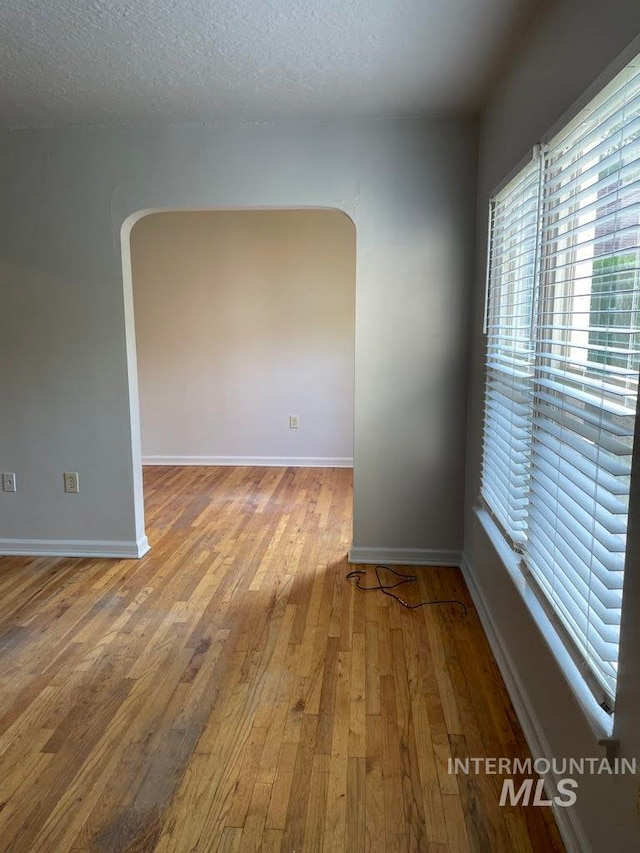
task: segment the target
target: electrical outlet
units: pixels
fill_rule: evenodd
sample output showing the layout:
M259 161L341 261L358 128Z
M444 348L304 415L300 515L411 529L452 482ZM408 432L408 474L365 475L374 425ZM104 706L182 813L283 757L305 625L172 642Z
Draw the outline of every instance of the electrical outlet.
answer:
M16 478L14 473L2 473L2 488L4 492L17 492Z
M64 492L71 494L75 494L79 492L79 481L77 472L65 472L63 476L64 476Z
M299 419L298 415L290 415L289 418L289 425L290 429L298 429L299 427Z

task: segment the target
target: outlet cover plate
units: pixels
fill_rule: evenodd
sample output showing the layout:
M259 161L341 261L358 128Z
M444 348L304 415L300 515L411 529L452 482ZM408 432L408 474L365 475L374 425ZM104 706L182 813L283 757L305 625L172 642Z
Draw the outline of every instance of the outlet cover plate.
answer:
M16 492L17 488L16 483L16 478L14 473L2 473L2 488L4 492Z
M77 472L65 472L63 476L64 476L64 489L65 493L71 494L75 494L79 493L79 481Z

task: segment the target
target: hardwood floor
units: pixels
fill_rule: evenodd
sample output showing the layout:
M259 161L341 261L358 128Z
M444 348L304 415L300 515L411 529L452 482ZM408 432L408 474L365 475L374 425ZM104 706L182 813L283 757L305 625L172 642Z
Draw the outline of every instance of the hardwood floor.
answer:
M448 775L449 756L523 757L529 753L458 569L419 569L419 588L402 587L406 598L462 598L470 612L449 604L408 611L378 592L358 592L345 578L351 530L351 472L343 469L157 468L144 471L147 518L152 550L143 560L1 558L0 567L0 850L15 853L86 851L330 851L559 851L563 849L548 808L498 807L501 777Z

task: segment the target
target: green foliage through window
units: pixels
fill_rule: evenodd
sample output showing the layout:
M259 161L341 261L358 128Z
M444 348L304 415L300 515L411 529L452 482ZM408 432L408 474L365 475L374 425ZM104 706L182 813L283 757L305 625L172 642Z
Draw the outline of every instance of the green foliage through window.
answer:
M637 323L638 313L634 301L638 297L635 292L638 263L636 251L594 260L593 266L590 308L589 361L611 366L638 370L640 366L640 328ZM629 331L636 331L632 336L633 354L629 357L626 351L630 341ZM616 354L616 349L623 350L620 354Z

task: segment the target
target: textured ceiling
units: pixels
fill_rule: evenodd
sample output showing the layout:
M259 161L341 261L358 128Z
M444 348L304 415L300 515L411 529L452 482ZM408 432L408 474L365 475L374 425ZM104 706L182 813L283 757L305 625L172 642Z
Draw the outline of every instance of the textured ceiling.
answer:
M479 108L491 74L532 0L247 0L2 0L0 7L0 123L6 127L47 126L66 123L157 122L199 122L224 117L259 119L287 116L370 115L379 116L421 112L467 112Z

